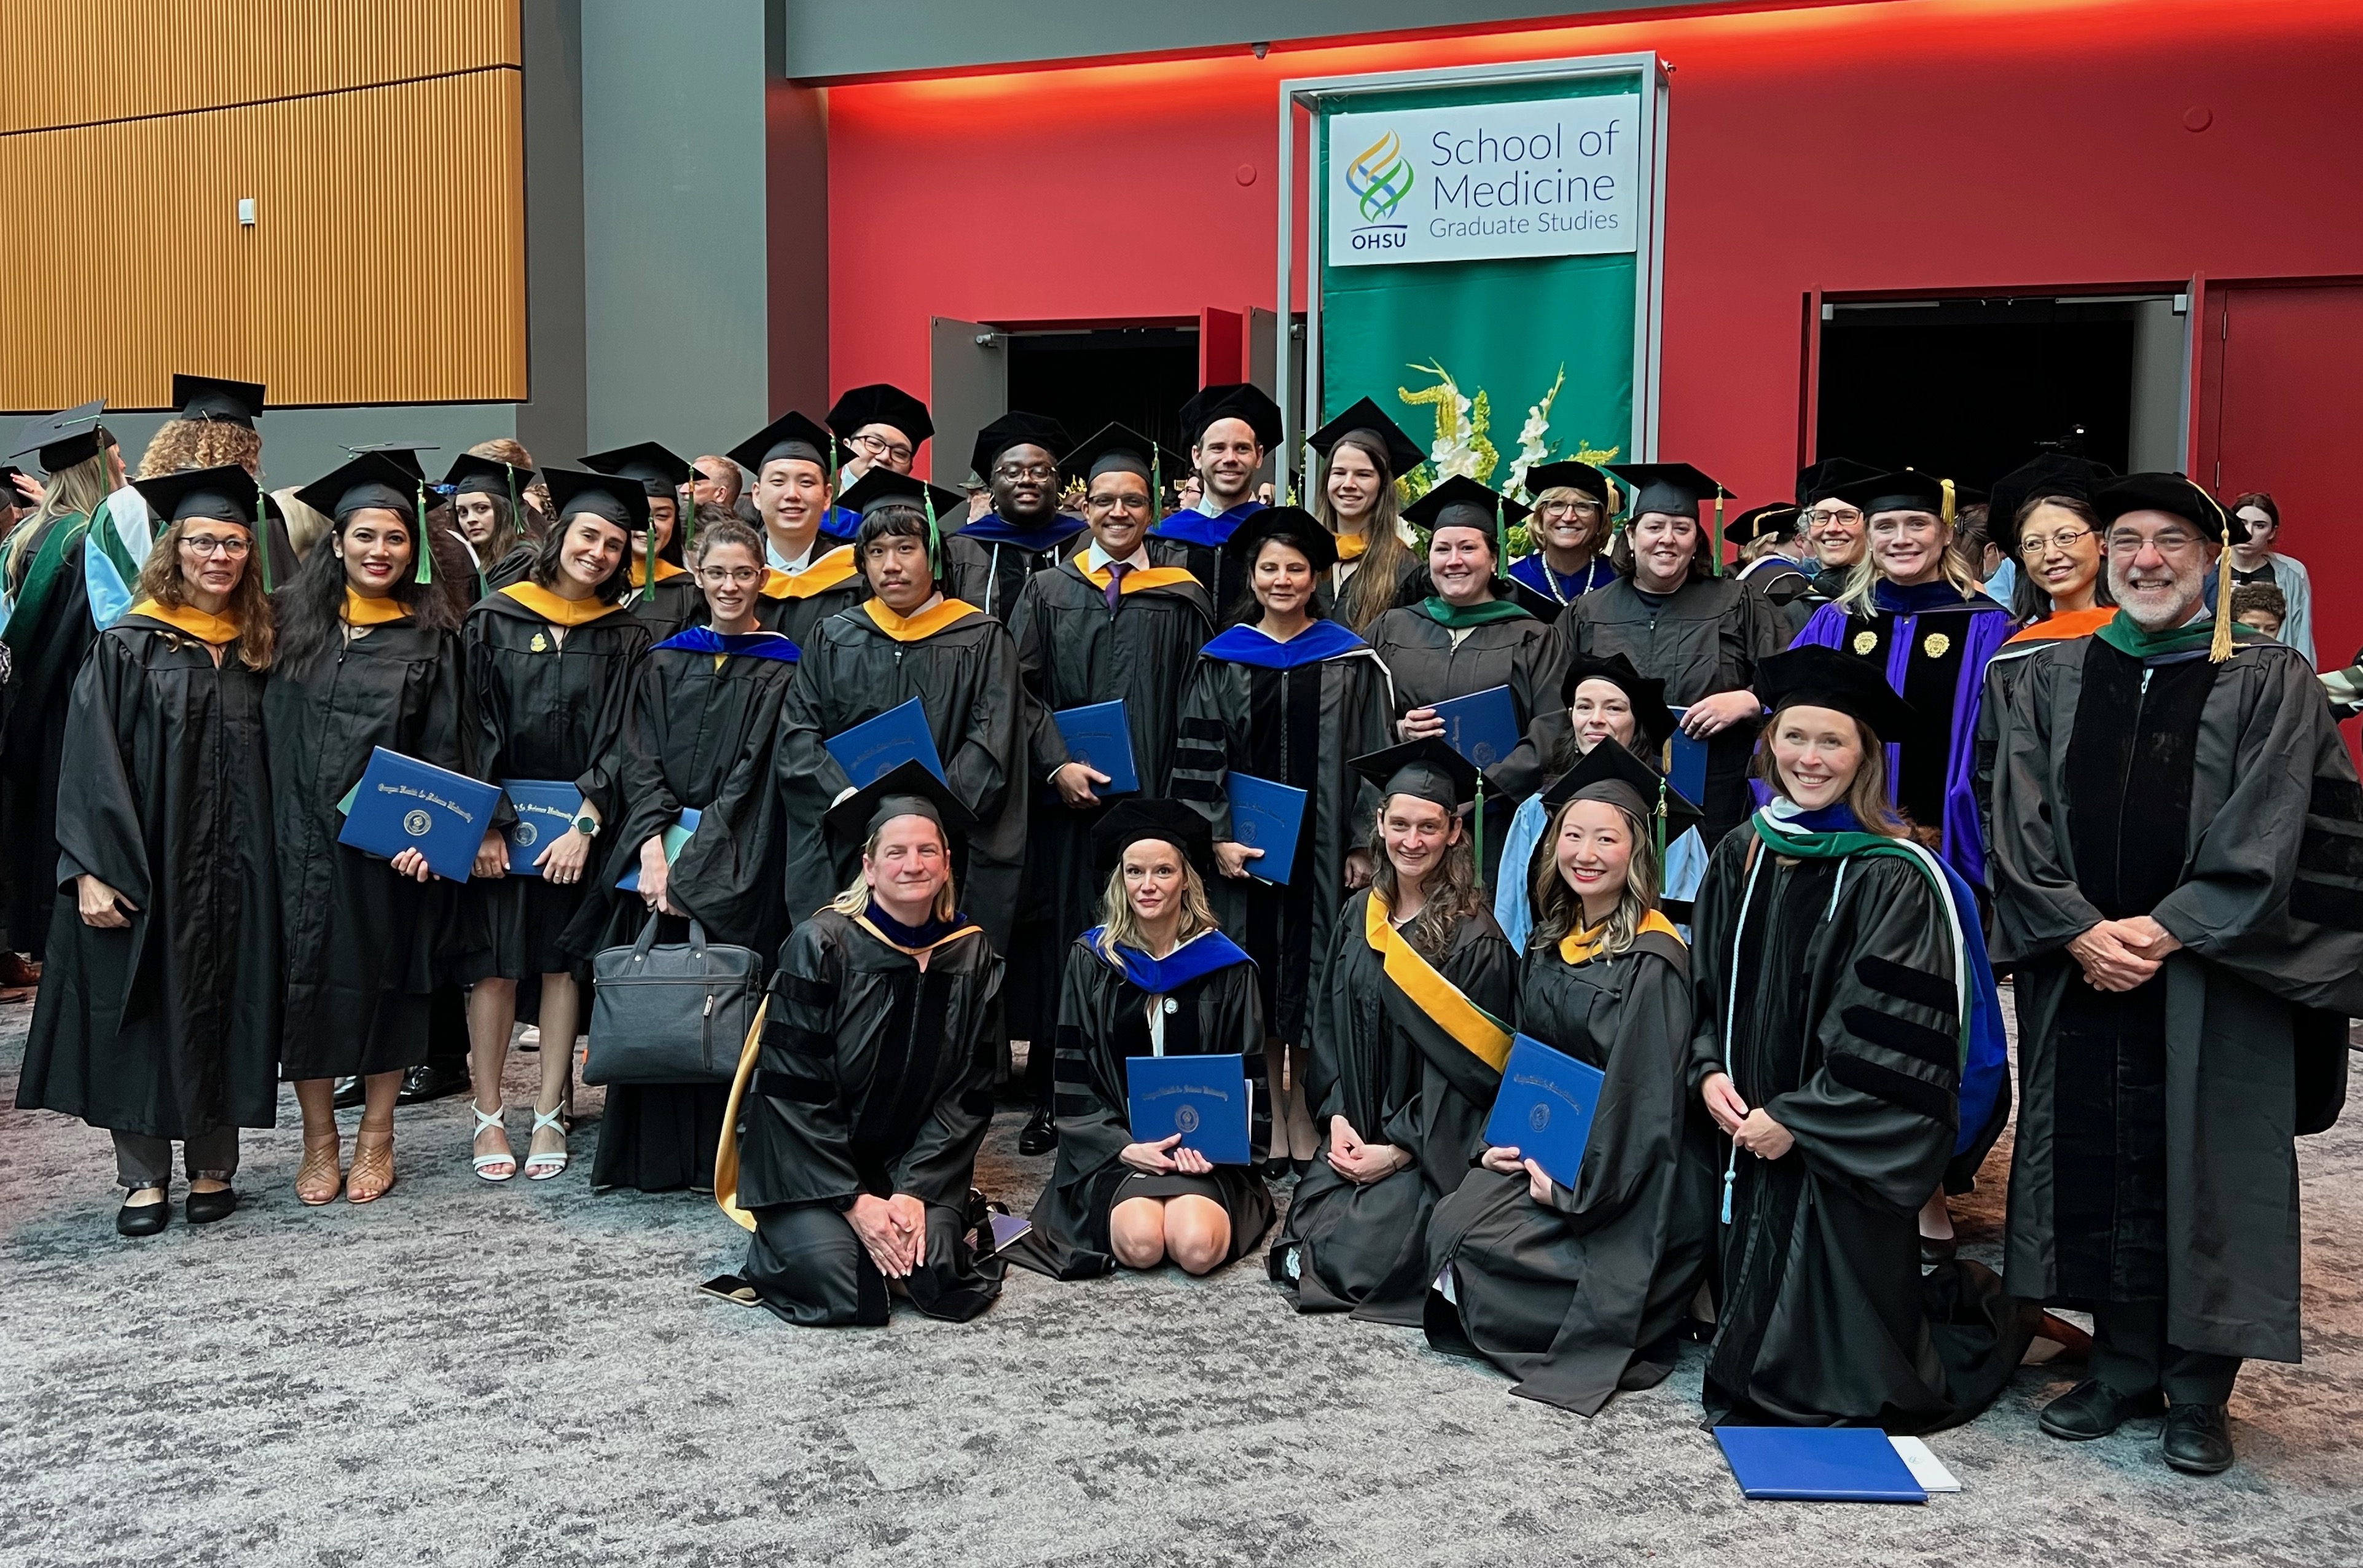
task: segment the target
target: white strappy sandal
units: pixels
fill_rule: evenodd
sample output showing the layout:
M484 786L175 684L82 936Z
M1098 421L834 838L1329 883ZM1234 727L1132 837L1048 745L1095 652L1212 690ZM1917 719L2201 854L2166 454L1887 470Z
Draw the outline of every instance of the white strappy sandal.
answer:
M525 1163L524 1173L531 1181L546 1181L562 1173L569 1164L569 1152L562 1148L556 1151L529 1154ZM531 1136L536 1136L546 1128L559 1131L562 1139L567 1133L563 1124L566 1108L562 1101L560 1106L547 1113L536 1111Z
M471 1165L476 1176L486 1183L495 1184L507 1182L516 1174L517 1163L513 1149L507 1145L504 1115L505 1106L493 1113L485 1113L471 1099L470 1107L476 1117L476 1124L471 1141L487 1129L499 1129L504 1134L504 1147L501 1152L471 1155ZM494 1167L507 1167L495 1173Z

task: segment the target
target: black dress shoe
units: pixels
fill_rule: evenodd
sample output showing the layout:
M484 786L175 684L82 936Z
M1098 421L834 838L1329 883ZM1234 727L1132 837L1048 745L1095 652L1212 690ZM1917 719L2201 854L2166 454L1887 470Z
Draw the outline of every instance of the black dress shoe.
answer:
M2229 1435L2226 1406L2176 1402L2167 1410L2163 1438L2163 1455L2169 1466L2191 1474L2215 1474L2230 1467L2235 1458Z
M1958 1239L1953 1237L1936 1238L1922 1236L1919 1242L1921 1262L1925 1265L1934 1265L1951 1261L1958 1256Z
M170 1219L171 1207L167 1199L150 1205L136 1206L126 1203L118 1211L116 1220L116 1228L119 1234L128 1237L144 1237L160 1233L165 1229Z
M193 1224L210 1224L227 1218L238 1207L239 1195L234 1187L226 1187L212 1191L200 1191L193 1189L188 1193L185 1203L187 1220Z
M1267 1181L1278 1182L1291 1174L1291 1162L1288 1157L1281 1155L1266 1159L1261 1168L1261 1173Z
M2039 1415L2039 1426L2047 1434L2069 1441L2092 1440L2112 1434L2127 1420L2138 1417L2156 1417L2163 1411L2163 1396L2155 1391L2136 1397L2120 1393L2093 1379L2086 1379L2047 1406Z
M1033 1156L1050 1151L1058 1145L1058 1134L1050 1115L1047 1110L1037 1107L1019 1134L1017 1144L1018 1151L1023 1155Z
M333 1086L332 1106L339 1110L363 1106L366 1096L365 1081L357 1076L338 1078Z
M1310 1157L1300 1159L1292 1159L1290 1164L1293 1174L1300 1181L1308 1175L1313 1167L1314 1161Z
M397 1105L414 1105L449 1096L469 1089L471 1084L465 1067L429 1063L413 1067L405 1073L397 1098Z

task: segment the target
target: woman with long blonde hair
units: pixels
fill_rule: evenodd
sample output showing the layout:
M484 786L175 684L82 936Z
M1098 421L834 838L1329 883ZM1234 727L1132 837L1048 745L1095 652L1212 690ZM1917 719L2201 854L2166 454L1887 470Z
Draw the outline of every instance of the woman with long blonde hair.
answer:
M1201 815L1165 800L1126 800L1114 806L1093 831L1094 862L1106 871L1101 925L1079 936L1068 951L1057 1029L1058 1162L1014 1259L1062 1279L1093 1277L1115 1268L1148 1269L1170 1259L1189 1274L1204 1275L1234 1260L1258 1242L1272 1220L1273 1199L1258 1166L1271 1135L1268 1098L1252 1095L1248 1163L1215 1165L1175 1135L1145 1142L1128 1126L1127 1062L1142 1057L1238 1055L1245 1072L1261 1057L1264 1026L1253 962L1216 926L1204 880L1213 863L1212 835Z
M234 1210L239 1129L274 1124L281 978L261 708L272 643L270 613L252 573L254 484L233 466L141 482L141 492L168 524L150 552L131 610L95 639L68 706L63 767L75 784L59 798L50 947L19 1085L17 1106L61 1111L113 1132L120 1183L130 1194L116 1222L123 1235L153 1235L168 1224L172 1140L183 1141L192 1223L216 1222Z

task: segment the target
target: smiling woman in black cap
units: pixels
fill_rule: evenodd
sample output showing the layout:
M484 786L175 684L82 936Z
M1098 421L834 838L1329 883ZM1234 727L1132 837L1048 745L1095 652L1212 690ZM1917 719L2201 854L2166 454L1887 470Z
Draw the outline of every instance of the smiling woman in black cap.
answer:
M704 606L694 581L682 563L687 541L682 513L682 497L695 474L689 462L659 443L642 442L582 458L585 469L640 483L647 499L646 526L634 531L628 582L632 591L626 602L637 616L649 623L653 640L667 639L698 616Z
M1307 444L1324 459L1315 513L1336 538L1337 560L1324 576L1324 603L1332 617L1360 635L1385 611L1419 602L1428 593L1425 562L1415 550L1416 536L1401 516L1395 483L1425 460L1426 454L1367 396L1307 438Z
M980 1265L966 1231L975 1158L990 1124L996 1052L989 1035L1003 965L982 930L960 912L953 874L955 838L971 821L963 805L919 762L905 762L830 810L825 830L859 849L858 876L826 906L802 922L783 944L759 1026L747 1041L724 1127L737 1129L716 1162L716 1202L752 1234L738 1286L788 1322L813 1327L885 1324L895 1294L931 1318L965 1322L986 1310L1001 1291L1000 1264Z
M990 614L1008 620L1025 582L1037 573L1056 567L1072 550L1084 527L1082 519L1059 512L1060 461L1072 445L1063 426L1055 418L1012 410L980 429L971 454L971 470L986 485L992 507L944 540L946 592Z
M1614 488L1604 473L1586 463L1567 460L1531 467L1525 475L1525 486L1533 497L1532 530L1537 548L1511 564L1510 576L1554 606L1564 606L1583 595L1614 581L1617 573L1606 552Z
M1159 1142L1137 1142L1127 1127L1127 1061L1147 1056L1260 1054L1265 1032L1252 962L1217 929L1204 883L1212 864L1211 839L1203 817L1176 803L1154 799L1123 801L1111 809L1093 836L1101 879L1100 923L1066 945L1058 1033L1059 1160L1013 1259L1062 1279L1093 1278L1117 1265L1145 1270L1170 1259L1188 1273L1203 1275L1236 1259L1260 1240L1274 1212L1270 1193L1257 1167L1270 1139L1269 1101L1255 1096L1248 1164L1214 1166L1194 1151L1175 1149L1179 1133Z
M1618 1390L1653 1386L1673 1370L1679 1329L1705 1265L1714 1169L1685 1139L1692 1013L1687 950L1655 899L1659 834L1681 832L1695 810L1676 798L1662 827L1657 816L1668 792L1655 773L1612 740L1603 740L1549 793L1549 856L1534 875L1539 919L1521 968L1516 1016L1520 1031L1603 1072L1596 1115L1573 1186L1562 1186L1514 1146L1485 1148L1479 1171L1438 1204L1429 1228L1426 1274L1444 1287L1429 1296L1426 1328L1437 1349L1482 1355L1521 1381L1514 1392L1592 1416Z
M525 1175L536 1181L556 1176L568 1165L563 1110L583 1007L563 932L594 890L587 883L603 825L618 820L623 809L619 783L633 673L649 641L649 625L622 604L629 536L647 523L646 491L638 480L549 469L544 473L559 511L527 580L494 593L472 607L462 628L472 751L479 777L571 784L582 799L573 826L530 855L530 867L513 864L507 839L498 830L487 832L476 858L468 898L481 921L483 953L471 959L469 1016L477 1126L472 1150L481 1175L498 1181L510 1148L502 1120L501 1081L521 982L538 976L541 1081Z
M167 1225L172 1140L183 1140L193 1223L220 1220L234 1209L239 1128L273 1126L282 980L262 728L264 673L273 656L272 621L253 567L255 484L243 469L231 466L141 482L142 495L168 522L148 556L131 610L96 639L66 706L63 772L74 783L57 801L56 840L50 948L18 1086L18 1107L57 1110L114 1131L120 1181L130 1195L116 1223L124 1235L152 1235Z
M1419 1327L1430 1279L1425 1237L1431 1210L1469 1173L1510 1045L1516 957L1483 906L1461 817L1477 790L1477 770L1440 740L1426 739L1355 759L1381 795L1371 835L1373 884L1346 904L1312 1016L1309 1090L1326 1152L1296 1186L1282 1234L1270 1255L1270 1277L1292 1293L1300 1311L1351 1310L1371 1320Z
M1723 1178L1719 1317L1703 1395L1714 1417L1774 1424L1870 1424L1915 1432L1972 1418L2008 1382L2035 1328L2035 1315L2005 1297L1989 1270L1947 1257L1925 1261L1916 1220L1955 1151L1957 1128L1982 1125L2006 1073L1999 1013L1970 891L1908 834L1886 800L1882 737L1907 726L1911 711L1869 663L1811 646L1765 660L1758 686L1771 708L1757 768L1774 798L1718 846L1695 909L1692 966L1696 1036L1690 1074L1719 1135L1700 1134Z

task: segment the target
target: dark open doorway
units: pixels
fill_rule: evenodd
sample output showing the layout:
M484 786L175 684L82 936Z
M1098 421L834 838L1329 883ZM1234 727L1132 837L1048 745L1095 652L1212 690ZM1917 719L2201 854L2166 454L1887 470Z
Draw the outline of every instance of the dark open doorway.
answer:
M1882 467L1910 466L1981 489L2033 455L2040 443L2058 442L2080 428L2085 454L2122 471L2176 467L2182 368L2182 321L2172 295L2096 298L2017 297L1829 305L1825 307L1820 347L1816 455L1840 454Z
M1075 439L1082 440L1109 421L1121 422L1186 454L1180 409L1198 386L1198 334L1197 328L1159 326L1048 330L1007 329L1007 406L1058 417Z

